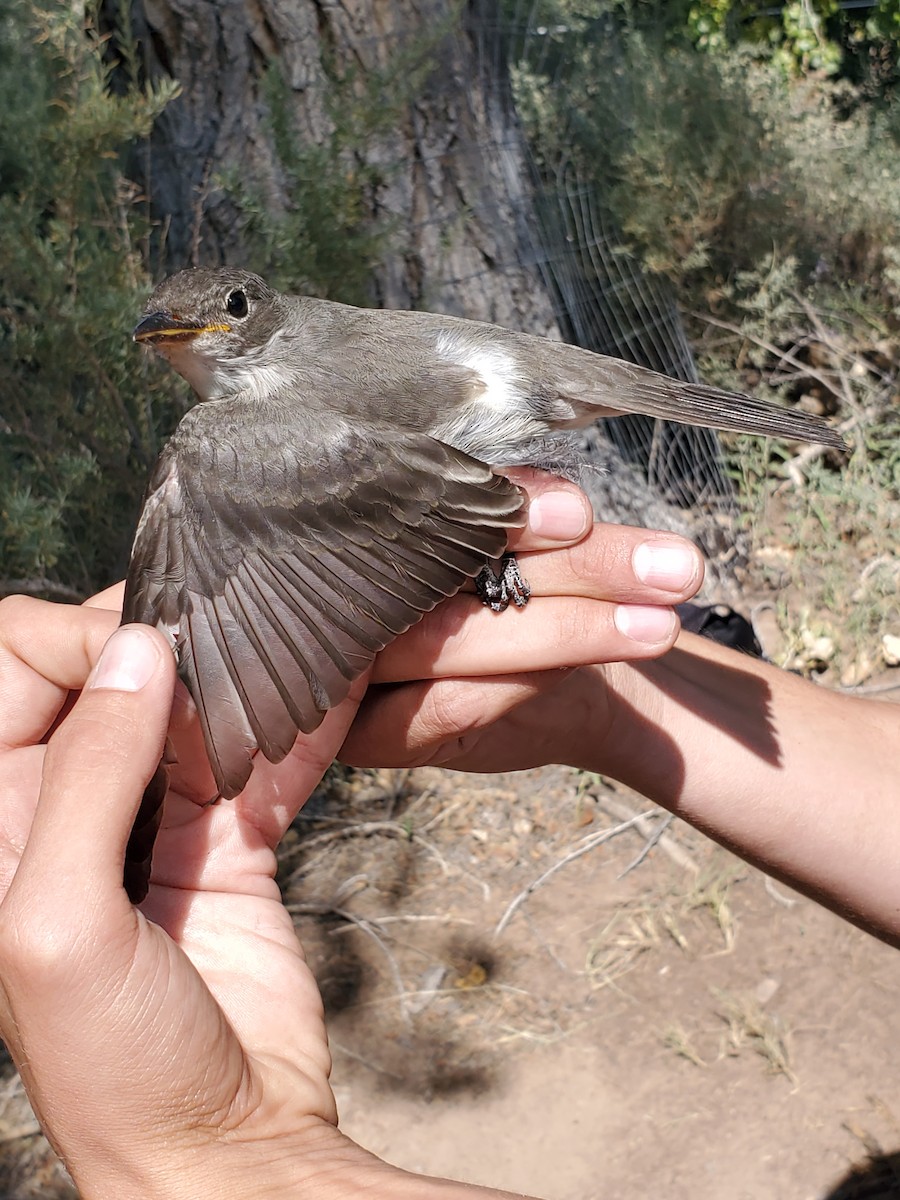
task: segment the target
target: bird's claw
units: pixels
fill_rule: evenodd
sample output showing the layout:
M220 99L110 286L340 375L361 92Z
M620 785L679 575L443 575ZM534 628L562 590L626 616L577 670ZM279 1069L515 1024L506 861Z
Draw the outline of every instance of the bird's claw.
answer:
M483 603L495 612L503 612L512 601L517 608L522 608L528 603L532 589L522 574L515 555L508 552L501 557L499 571L491 564L486 564L475 578L476 592Z

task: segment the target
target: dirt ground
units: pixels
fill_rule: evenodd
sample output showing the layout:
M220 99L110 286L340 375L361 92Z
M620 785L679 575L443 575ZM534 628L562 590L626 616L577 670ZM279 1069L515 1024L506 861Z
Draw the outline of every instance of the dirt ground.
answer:
M403 1167L556 1200L657 1196L672 1200L881 1200L900 1196L900 1040L897 1035L900 955L738 861L683 824L663 827L642 798L571 770L549 768L513 776L456 776L436 770L362 773L331 783L301 816L284 858L282 881L326 998L335 1063L334 1080L345 1130L365 1146ZM13 1073L0 1090L0 1198L71 1197L73 1191L41 1138Z
M647 803L602 781L555 768L516 776L451 776L435 770L367 775L346 785L341 817L330 817L327 802L289 860L289 893L328 1001L336 1086L345 1131L399 1166L557 1200L660 1195L669 1200L750 1200L900 1197L900 1044L897 1033L900 955L735 859L684 825L672 824L641 862L636 862L659 829L659 816L630 825L575 857L586 841L624 824ZM508 907L529 885L534 888L511 914ZM346 825L347 804L359 815Z

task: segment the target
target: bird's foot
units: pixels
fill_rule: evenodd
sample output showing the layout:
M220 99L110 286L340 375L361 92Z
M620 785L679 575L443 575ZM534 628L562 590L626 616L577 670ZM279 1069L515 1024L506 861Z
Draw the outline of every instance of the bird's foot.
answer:
M502 556L498 571L491 563L486 564L475 578L475 586L477 594L484 604L496 612L504 611L512 601L519 609L526 605L531 594L531 587L523 576L516 558L514 554L509 553Z

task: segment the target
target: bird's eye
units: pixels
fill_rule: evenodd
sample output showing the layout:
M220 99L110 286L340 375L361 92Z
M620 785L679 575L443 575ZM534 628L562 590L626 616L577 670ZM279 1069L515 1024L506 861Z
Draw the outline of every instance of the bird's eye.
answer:
M249 311L249 307L246 295L243 290L236 289L228 294L226 301L226 307L228 312L232 317L240 319L247 316Z

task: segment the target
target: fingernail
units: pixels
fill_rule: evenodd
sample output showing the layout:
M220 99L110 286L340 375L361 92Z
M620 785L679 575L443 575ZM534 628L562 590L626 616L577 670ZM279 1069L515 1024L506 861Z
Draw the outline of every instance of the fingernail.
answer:
M619 632L633 641L644 643L658 643L666 640L673 634L676 624L676 616L670 608L632 605L620 605L615 609L614 622Z
M531 502L529 509L529 527L534 534L552 540L566 541L578 539L586 533L590 522L584 503L578 495L568 491L544 492Z
M151 678L159 662L158 650L150 636L139 628L125 627L117 630L109 639L103 649L87 685L90 688L100 688L133 692L142 689Z
M698 561L696 553L685 544L668 541L646 541L637 546L632 557L632 564L636 577L646 585L673 592L682 592L695 582L698 572Z

